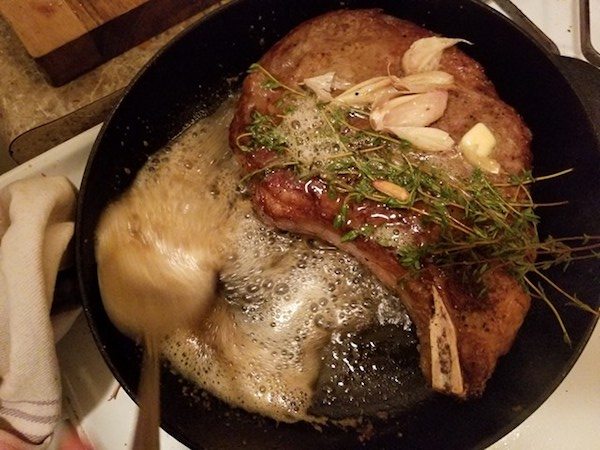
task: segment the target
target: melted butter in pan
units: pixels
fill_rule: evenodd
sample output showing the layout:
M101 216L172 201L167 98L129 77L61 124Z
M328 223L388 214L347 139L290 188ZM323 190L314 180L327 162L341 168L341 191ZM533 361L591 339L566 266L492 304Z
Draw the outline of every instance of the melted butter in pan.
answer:
M317 386L323 384L323 373L327 374L326 384L336 377L321 369L332 353L332 338L343 333L357 333L375 326L389 324L404 330L410 323L400 303L353 259L336 250L321 248L300 237L279 232L264 225L254 216L249 200L239 193L238 182L241 176L227 143L227 132L232 110L230 102L212 116L193 125L172 144L149 161L136 180L138 186L159 184L167 187L184 182L189 184L183 204L207 201L205 195L226 205L229 216L224 231L230 244L226 266L221 272L217 297L206 319L193 330L176 332L163 344L163 354L182 375L230 404L286 422L301 420L319 421L319 412L313 415L308 412L314 399ZM331 405L331 395L326 400Z

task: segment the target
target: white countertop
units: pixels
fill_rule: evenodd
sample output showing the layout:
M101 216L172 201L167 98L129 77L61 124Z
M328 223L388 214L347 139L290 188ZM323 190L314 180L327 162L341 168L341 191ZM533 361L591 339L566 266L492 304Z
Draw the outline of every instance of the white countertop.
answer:
M136 405L121 389L113 399L118 384L105 364L94 343L84 318L80 317L73 328L57 346L63 378L66 413L91 440L97 450L126 448L131 438L136 414ZM537 411L518 427L489 448L494 449L563 449L586 450L600 447L600 327L596 327L589 342L575 366L558 388ZM75 185L79 185L88 153L99 130L97 126L0 177L0 185L37 173L66 175ZM576 1L562 0L521 0L515 2L553 39L564 55L581 57L578 41ZM592 0L592 27L594 44L600 49L600 0ZM161 431L161 446L167 450L181 450L187 448L165 433Z

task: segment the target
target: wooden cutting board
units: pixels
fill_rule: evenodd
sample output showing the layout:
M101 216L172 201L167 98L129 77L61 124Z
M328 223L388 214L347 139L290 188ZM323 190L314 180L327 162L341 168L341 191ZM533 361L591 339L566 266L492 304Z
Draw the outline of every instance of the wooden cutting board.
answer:
M0 13L9 23L29 53L47 74L51 84L58 86L64 84L96 66L172 26L208 6L217 2L217 0L0 0Z

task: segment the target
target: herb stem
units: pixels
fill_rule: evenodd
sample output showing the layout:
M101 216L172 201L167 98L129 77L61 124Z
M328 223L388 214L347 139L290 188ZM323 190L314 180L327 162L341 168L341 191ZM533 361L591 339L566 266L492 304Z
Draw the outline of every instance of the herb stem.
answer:
M556 308L543 291L541 287L535 285L525 276L524 280L531 290L537 294L538 298L542 299L547 305L550 309L554 315L562 331L563 335L563 340L567 345L572 346L572 342L568 332L564 323L561 316Z
M592 308L588 305L580 300L575 296L568 293L563 289L555 283L548 277L542 273L536 268L531 271L542 279L549 285L552 287L582 309L587 311L597 316L600 315L600 310L596 310Z
M302 97L306 97L306 94L302 92L292 88L282 83L277 79L268 71L258 63L255 63L250 66L250 71L258 70L264 75L271 81L277 85L285 89L290 92Z

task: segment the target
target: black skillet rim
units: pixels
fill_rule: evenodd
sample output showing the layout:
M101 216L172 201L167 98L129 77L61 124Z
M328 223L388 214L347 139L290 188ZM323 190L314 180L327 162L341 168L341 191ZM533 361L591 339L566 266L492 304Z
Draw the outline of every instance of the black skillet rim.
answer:
M169 49L178 45L181 40L195 29L207 22L213 20L222 14L226 14L229 8L246 0L231 0L230 2L216 6L176 36L158 51L138 72L124 90L122 96L110 112L97 136L89 156L81 182L81 192L85 191L91 168L91 164L100 148L101 142L106 131L111 125L114 116L140 78L154 66ZM77 214L75 232L77 277L82 299L83 309L91 332L97 347L112 373L133 401L137 403L136 395L132 386L126 382L111 359L106 348L102 342L85 294L85 286L81 271L82 259L82 238L80 225L83 216L84 196L79 194L77 205ZM571 370L581 354L599 321L597 317L592 319L588 328L582 335L579 345L572 350L570 357L556 377L539 398L537 402L533 402L511 421L502 426L495 434L481 441L482 449L499 440L514 429L538 409L558 387ZM556 56L551 54L514 23L493 8L475 0L466 0L494 15L496 19L502 21L514 31L535 45L542 54L548 59L568 85L572 95L581 103L578 94L573 89L571 84L555 61ZM162 423L161 427L178 440L188 446L193 446L184 436L180 436L169 423ZM586 113L586 127L593 129L589 114ZM600 150L600 142L595 134L597 146Z

